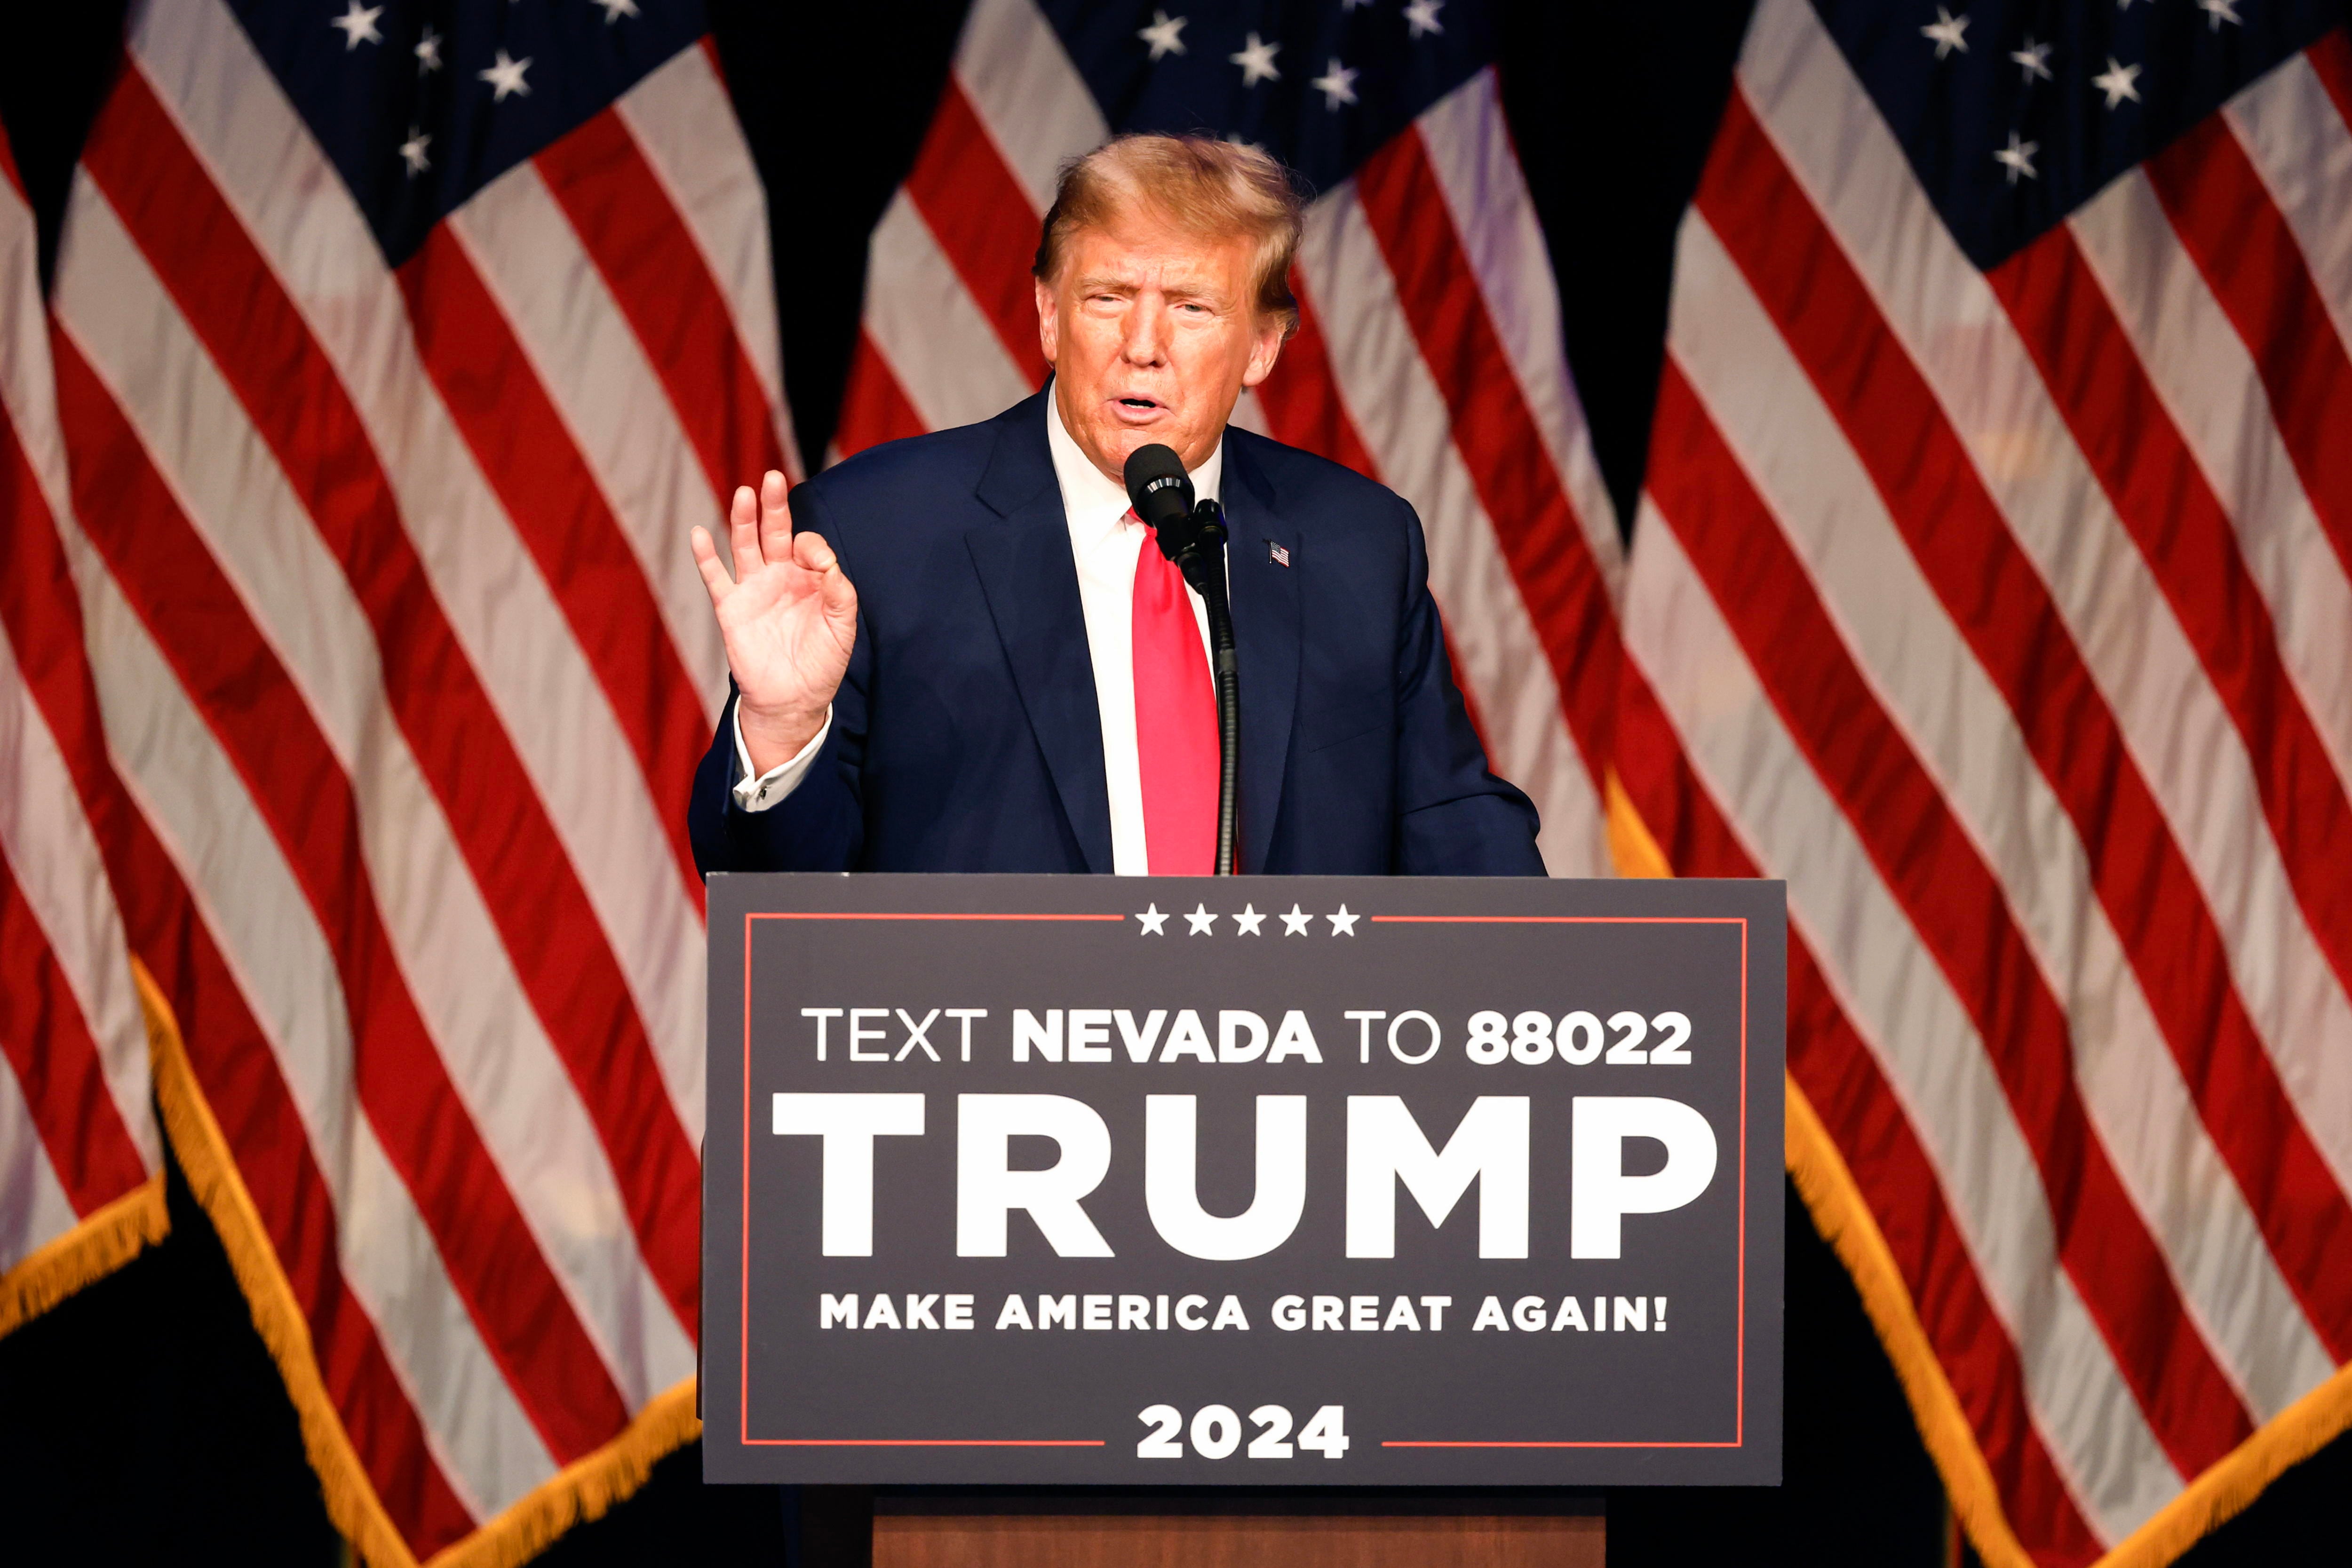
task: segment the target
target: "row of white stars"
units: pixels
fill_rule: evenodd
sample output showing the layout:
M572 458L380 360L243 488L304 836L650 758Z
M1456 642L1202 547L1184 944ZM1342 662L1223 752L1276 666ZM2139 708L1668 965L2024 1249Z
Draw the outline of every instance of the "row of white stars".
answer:
M504 47L499 47L491 66L477 73L478 79L492 88L495 102L502 102L511 96L529 96L531 89L525 75L534 62L530 56L517 61ZM347 54L363 43L380 45L384 40L377 25L385 6L362 5L360 0L348 0L347 12L330 20L330 26L344 33ZM414 126L397 150L411 178L430 169L431 135ZM426 26L413 50L421 77L441 69L444 37ZM635 0L590 0L604 11L607 26L641 15Z
M2109 54L2106 71L2092 77L2092 85L2105 94L2105 108L2113 112L2125 101L2141 101L2136 83L2144 68L2138 64L2125 65ZM1969 53L1965 34L1970 19L1965 12L1955 16L1945 5L1937 5L1937 21L1921 26L1920 33L1935 45L1937 60L1943 60L1953 53ZM2033 159L2040 150L2038 142L2026 141L2012 130L2007 146L1992 151L1991 157L2005 169L2007 183L2013 186L2020 178L2038 179ZM2038 43L2027 33L2020 48L2010 52L2009 58L2020 67L2024 83L2054 79L2048 63L2053 46L2046 42ZM2235 9L2241 0L2195 0L2199 9L2208 16L2211 31L2217 32L2223 23L2243 26ZM2134 0L2118 0L2119 8L2128 10Z
M362 42L380 44L383 41L376 25L385 7L382 5L364 6L357 0L350 0L345 14L331 19L330 26L344 32L346 53L357 48ZM420 74L440 68L439 50L442 38L427 26L414 51L420 63ZM607 26L617 23L623 16L636 17L641 14L635 0L589 0L604 10Z
M1964 12L1955 16L1945 5L1937 5L1937 21L1921 26L1921 35L1936 45L1936 57L1939 61L1954 52L1969 53L1965 34L1971 18ZM2046 80L2052 76L2045 64L2051 45L2036 45L2029 34L2021 49L2011 52L2010 58L2020 65L2029 81L2037 76ZM2243 26L2236 8L2242 0L2195 0L2198 9L2209 16L2209 30L2217 33L2222 25ZM2119 9L2128 10L2134 0L2119 0Z
M1280 919L1285 928L1284 935L1307 935L1315 916L1305 912L1296 902L1287 914L1276 911L1258 912L1251 903L1242 911L1231 916L1237 929L1236 934L1262 935L1261 925L1269 918ZM1155 903L1135 916L1140 925L1139 934L1166 934L1165 922L1180 915L1190 926L1190 934L1209 934L1221 915L1206 910L1204 902L1190 914L1159 911ZM1337 912L1321 917L1329 922L1331 935L1356 935L1355 927L1361 915L1349 912L1343 901Z
M1275 60L1283 46L1277 41L1265 41L1254 30L1247 33L1244 48L1226 58L1242 70L1244 89L1282 78ZM1190 18L1169 16L1164 10L1155 9L1152 21L1135 35L1150 47L1151 60L1156 62L1167 55L1189 52L1181 36ZM1329 57L1325 75L1311 80L1308 86L1326 94L1327 109L1335 112L1343 105L1359 102L1354 84L1361 70L1345 67L1338 57ZM1437 16L1447 0L1410 0L1402 10L1413 40L1445 31ZM1352 10L1366 0L1345 0L1346 9Z

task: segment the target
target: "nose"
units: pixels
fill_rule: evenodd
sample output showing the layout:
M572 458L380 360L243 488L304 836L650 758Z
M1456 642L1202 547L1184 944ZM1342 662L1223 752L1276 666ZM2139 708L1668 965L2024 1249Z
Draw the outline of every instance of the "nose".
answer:
M1167 330L1167 308L1164 302L1147 294L1127 313L1120 356L1127 363L1139 368L1157 367L1164 361Z

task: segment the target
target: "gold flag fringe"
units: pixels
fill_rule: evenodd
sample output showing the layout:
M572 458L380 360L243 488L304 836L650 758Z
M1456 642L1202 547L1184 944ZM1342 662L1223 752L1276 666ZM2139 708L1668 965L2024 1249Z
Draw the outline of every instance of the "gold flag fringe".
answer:
M383 1507L322 1382L306 1321L224 1136L196 1081L171 1007L144 965L131 961L147 1023L156 1089L165 1131L195 1197L211 1220L299 1420L306 1452L320 1481L330 1519L363 1561L376 1568L417 1568L417 1560ZM430 1568L513 1568L541 1551L573 1523L598 1517L642 1485L656 1460L699 1435L691 1378L653 1398L621 1434L550 1479L461 1541L434 1555Z
M2165 1568L2213 1530L2247 1508L2278 1475L2352 1427L2352 1365L2347 1365L2265 1424L2228 1456L2203 1472L2185 1489L2105 1556L2096 1568Z
M657 1459L700 1436L700 1423L695 1413L695 1383L689 1377L650 1400L621 1435L558 1473L464 1540L434 1555L427 1568L515 1568L548 1547L572 1524L596 1519L643 1485Z
M1987 1568L2032 1568L2032 1558L2013 1532L1972 1427L1925 1331L1890 1250L1840 1152L1798 1084L1785 1080L1786 1165L1817 1230L1838 1256L1857 1287L1864 1309L1895 1371L1927 1451L1943 1481L1949 1503Z
M1923 1327L1885 1240L1833 1141L1793 1078L1785 1081L1786 1164L1818 1231L1845 1266L1900 1383L1953 1510L1987 1568L2032 1568L2032 1560L2008 1521L1976 1436ZM2250 1505L2274 1478L2352 1427L2352 1365L2347 1365L2263 1426L2101 1558L2095 1568L2166 1568L2209 1532ZM1607 843L1618 871L1627 877L1670 877L1672 867L1612 769L1604 777Z
M0 1276L0 1337L6 1334L135 1257L143 1247L163 1238L170 1229L161 1172L81 1219L72 1229L49 1240Z

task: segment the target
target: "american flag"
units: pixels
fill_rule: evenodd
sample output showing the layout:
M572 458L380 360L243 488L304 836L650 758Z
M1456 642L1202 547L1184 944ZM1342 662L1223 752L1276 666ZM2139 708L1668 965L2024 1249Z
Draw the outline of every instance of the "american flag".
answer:
M1989 1563L2164 1563L2352 1415L2352 58L2339 6L2287 0L2173 0L2055 7L1971 0L1761 0L1677 255L1666 360L1622 608L1626 655L1614 752L1629 796L1675 872L1786 877L1791 912L1790 1156L1797 1181L1860 1280L1961 1515Z
M695 5L666 0L429 5L393 0L170 0L134 11L125 62L76 171L52 298L56 401L71 476L49 507L102 712L104 750L134 805L117 884L180 915L133 930L179 1032L157 1071L173 1144L223 1237L289 1384L335 1521L372 1563L518 1559L581 1512L599 1510L692 1430L703 1016L701 892L685 837L684 801L726 689L724 658L683 536L744 476L797 466L782 419L764 199Z
M107 764L74 600L51 521L67 492L65 450L58 426L37 268L36 226L4 132L0 132L0 1333L162 1237L161 1141L151 1106L147 1038L124 925L96 823L119 823L121 795Z
M1543 813L1542 851L1556 875L1602 872L1606 728L1618 660L1611 596L1621 557L1614 521L1563 356L1556 280L1500 109L1493 16L1478 0L1296 0L1283 5L1098 4L1085 0L976 0L913 171L891 201L872 237L863 329L835 443L837 451L993 416L1045 381L1029 268L1060 164L1124 131L1206 132L1258 144L1302 174L1316 193L1294 281L1304 320L1272 376L1237 408L1237 423L1340 461L1391 486L1417 506L1429 536L1431 585L1445 616L1456 672L1497 771L1527 789Z

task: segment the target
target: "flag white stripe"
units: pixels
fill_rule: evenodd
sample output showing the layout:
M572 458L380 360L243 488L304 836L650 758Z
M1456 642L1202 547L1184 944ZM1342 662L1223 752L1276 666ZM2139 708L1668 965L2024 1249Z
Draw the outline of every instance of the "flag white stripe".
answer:
M919 417L931 430L971 424L991 418L1033 391L1001 343L979 306L903 190L896 193L873 235L864 326Z
M2303 253L2338 338L2352 347L2352 205L2344 195L2352 186L2352 132L2307 58L2298 53L2236 96L2223 110L2224 121L2239 140Z
M1565 724L1552 668L1457 447L1443 396L1431 377L1351 182L1321 196L1309 210L1298 268L1323 330L1337 391L1386 482L1417 507L1428 537L1432 588L1464 666L1458 676L1477 702L1498 773L1535 787L1543 826L1538 847L1554 875L1600 875L1607 867L1601 807Z
M151 1110L146 1034L128 962L129 944L100 851L65 757L26 685L11 640L0 632L0 849L21 896L65 980L94 1045L109 1096L145 1167L160 1168L162 1143Z
M1062 161L1087 153L1108 138L1109 130L1086 85L1048 22L1030 0L976 0L967 19L954 61L953 73L1014 178L1029 195L1034 218L1049 209ZM877 296L869 280L868 311Z
M1869 287L1888 325L1934 391L2020 546L2043 579L2215 918L2232 978L2296 1108L2339 1183L2352 1187L2352 1053L2295 1048L2309 1039L2352 1038L2352 1012L2295 902L2238 735L2133 541L2119 524L1990 286L1965 260L1916 183L1898 146L1804 0L1763 0L1753 22L1738 71L1760 120Z
M1843 433L1711 230L1696 212L1685 218L1677 251L1669 348L1801 561L1852 657L1993 873L2049 988L2066 1008L2077 1078L2093 1123L2134 1203L2168 1256L2189 1313L2257 1416L2267 1419L2335 1370L2212 1143L2093 888L2075 826L2040 775L2012 715L1926 581Z
M0 289L5 289L6 311L0 315L0 416L9 420L52 517L62 515L68 507L69 490L62 437L56 420L53 377L38 289L34 216L6 179L0 176Z
M538 384L546 392L650 585L667 633L705 704L705 722L715 728L726 692L727 665L707 591L681 540L691 524L723 530L725 496L714 493L658 375L590 256L533 163L511 167L445 220L513 331Z
M407 986L475 1128L587 1331L632 1405L692 1371L692 1351L637 1249L625 1203L591 1119L515 974L496 925L389 706L366 614L237 402L93 184L76 181L70 266L60 267L55 301L58 321L110 386L161 473L273 649L351 781L373 897Z
M545 583L457 430L419 360L402 297L349 195L219 0L145 10L133 55L333 363L377 452L436 597L525 766L624 972L651 963L632 985L659 994L679 942L699 941L699 924L646 942L646 910L677 910L683 885L669 831L609 701ZM704 1040L662 1028L658 1012L646 1021L667 1083L700 1085ZM689 1138L699 1140L703 1108L698 1088L675 1102Z
M2319 522L2274 423L2251 354L2176 234L2145 174L2136 169L2121 177L2070 219L2070 227L2136 353L2216 495L2224 499L2242 555L2271 613L2284 664L2341 779L2352 779L2352 679L2347 679L2346 629L2352 626L2352 583Z
M337 1215L337 1257L348 1287L367 1315L462 1500L481 1519L556 1468L487 1349L444 1268L429 1231L357 1103L347 1008L334 959L276 840L208 727L87 539L71 527L62 530L83 608L110 752L135 803L173 858L270 1049L303 1127Z
M790 479L806 472L785 409L767 208L763 188L723 83L702 47L683 49L616 100L616 110L691 234L729 307L737 334L764 393Z
M1615 514L1592 453L1590 432L1566 363L1558 288L1543 235L1509 137L1495 68L1489 67L1424 112L1417 122L1442 194L1500 341L1516 372L1518 394L1543 439L1587 545L1613 602L1622 584L1622 561Z
M12 1067L0 1059L0 1275L5 1275L36 1250L70 1231L80 1220L58 1182Z
M2033 1423L2086 1518L2105 1542L2119 1540L2178 1492L2180 1482L2056 1256L2052 1221L2031 1153L1967 1015L1835 805L1797 751L1669 526L1646 500L1635 527L1638 569L1630 574L1623 612L1628 653L1644 671L1682 740L1685 754L1760 863L1788 878L1791 922L1822 960L1826 981L1862 1035L1938 1173L1950 1211L1990 1300L2017 1348Z

